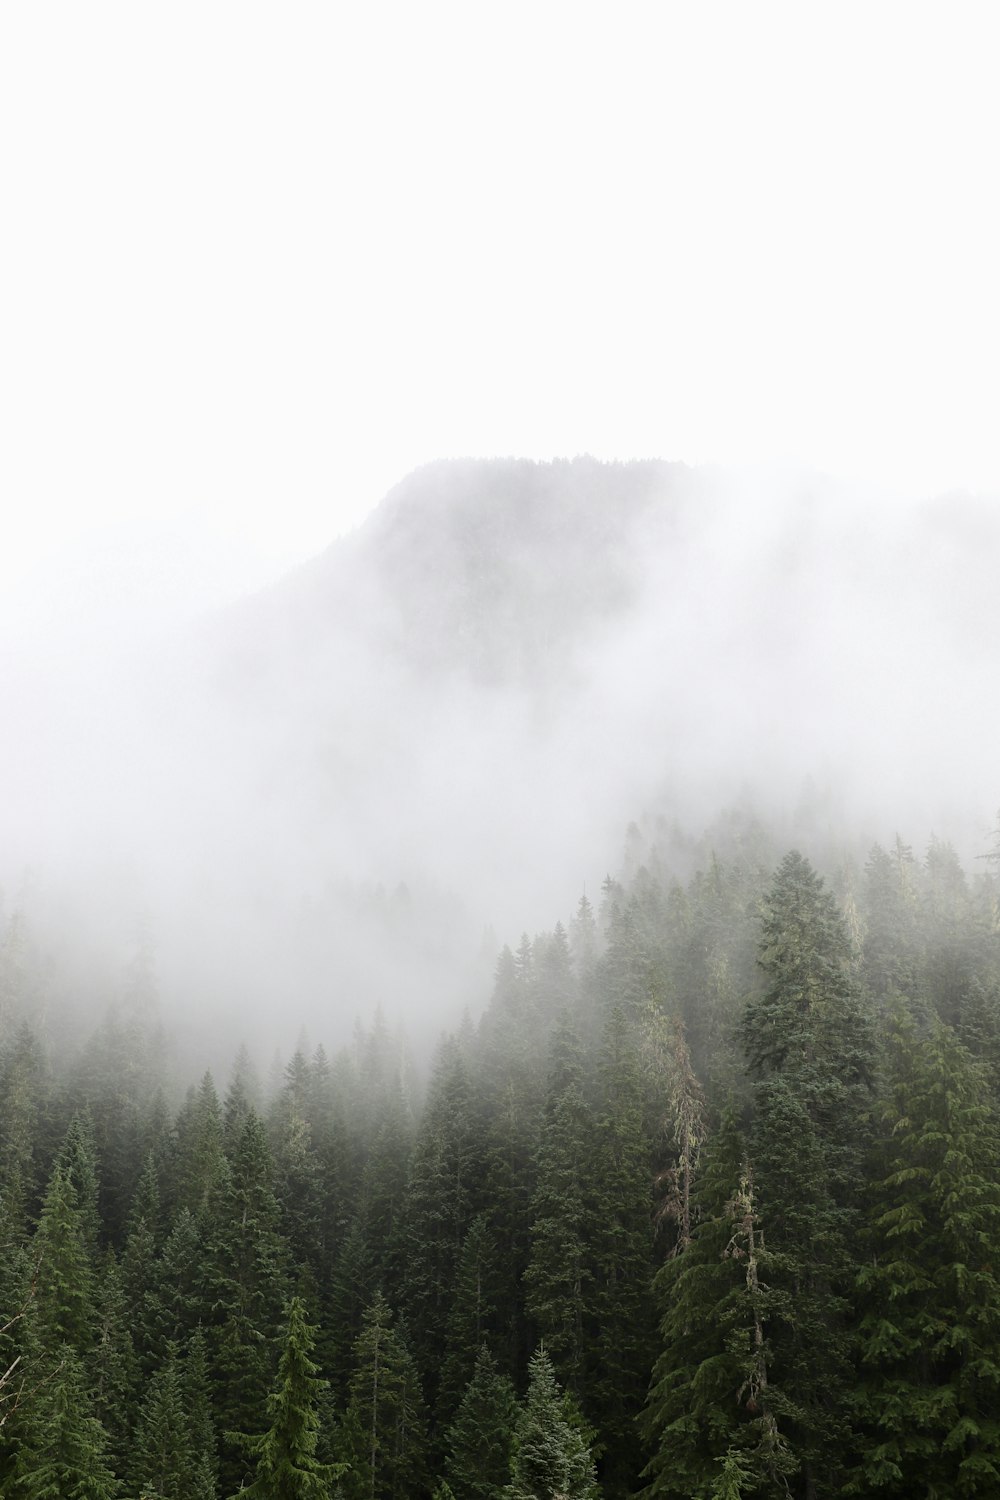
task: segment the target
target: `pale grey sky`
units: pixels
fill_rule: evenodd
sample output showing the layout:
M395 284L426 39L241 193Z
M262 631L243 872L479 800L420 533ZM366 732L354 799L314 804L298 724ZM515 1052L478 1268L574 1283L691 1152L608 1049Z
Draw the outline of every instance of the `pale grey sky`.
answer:
M91 594L146 608L198 603L267 580L356 524L409 468L441 455L648 456L719 462L800 461L908 491L1000 487L1000 295L995 173L1000 107L995 81L999 23L995 5L617 3L232 3L110 4L6 5L0 13L0 188L4 210L0 291L0 621L39 619Z

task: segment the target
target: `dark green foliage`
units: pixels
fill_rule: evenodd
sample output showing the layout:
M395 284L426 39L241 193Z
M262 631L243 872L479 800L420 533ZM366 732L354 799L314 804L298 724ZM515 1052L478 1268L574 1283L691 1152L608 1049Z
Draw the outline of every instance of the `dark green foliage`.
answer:
M653 1456L645 1472L650 1497L673 1496L680 1500L711 1500L726 1469L737 1494L779 1494L795 1464L781 1431L780 1420L790 1404L774 1386L768 1337L770 1316L782 1304L768 1284L770 1269L743 1140L730 1114L707 1143L693 1200L692 1234L662 1266L655 1280L656 1299L661 1312L661 1346L641 1423Z
M420 1372L429 1392L435 1394L445 1351L445 1331L461 1249L478 1201L482 1169L481 1134L465 1057L457 1042L448 1039L441 1048L436 1063L421 1124L416 1135L407 1203L406 1234L406 1272L402 1288L408 1328L421 1353Z
M96 1297L96 1336L88 1367L88 1374L94 1398L95 1413L102 1423L108 1437L108 1453L120 1473L127 1453L131 1413L134 1409L135 1393L138 1387L139 1371L120 1273L113 1251L107 1250L98 1269Z
M852 1452L851 1395L855 1354L851 1304L858 1241L862 1148L874 1044L874 1031L852 981L850 941L835 903L808 861L794 850L780 864L765 909L759 958L767 988L747 1005L741 1033L755 1083L751 1155L770 1260L770 1284L781 1299L772 1307L769 1340L777 1383L796 1398L783 1425L799 1466L802 1491L812 1497L841 1493L845 1458Z
M445 1469L448 1483L456 1500L499 1500L510 1477L510 1465L517 1411L515 1392L509 1379L498 1372L493 1359L485 1345L477 1357L472 1378L464 1393L446 1437L447 1455Z
M146 1363L154 1367L163 1359L169 1344L182 1345L209 1311L203 1287L203 1267L204 1259L203 1236L193 1214L185 1207L180 1210L158 1260L149 1270L150 1289L146 1293L142 1315L143 1342Z
M623 879L606 881L599 924L585 899L573 920L502 951L485 1014L441 1042L426 1091L409 1071L406 1044L378 1017L332 1060L303 1046L273 1070L265 1130L252 1062L242 1053L222 1107L209 1074L184 1098L181 1079L159 1090L155 998L142 954L112 1015L74 1057L72 1037L53 1036L53 1072L29 1022L45 968L41 954L22 965L7 941L0 952L0 1010L17 1018L0 1037L0 1495L221 1500L239 1493L320 1495L331 1500L521 1500L595 1494L623 1500L646 1484L654 1500L833 1500L834 1496L988 1497L1000 1491L1000 1296L992 1254L1000 1233L1000 884L992 864L968 877L947 845L933 843L920 865L901 842L864 860L858 849L826 849L840 904L802 855L788 854L771 879L769 837L737 811L700 842L666 825L629 831Z
M170 1347L163 1364L154 1372L141 1405L129 1464L132 1488L145 1500L184 1500L197 1493L195 1485L198 1474L198 1457L194 1450L176 1348Z
M478 1354L488 1334L495 1340L498 1332L496 1313L498 1298L498 1257L495 1237L485 1215L480 1214L472 1221L460 1252L447 1316L445 1354L441 1375L438 1402L439 1410L447 1414L453 1413L473 1373Z
M541 1347L532 1357L529 1366L529 1384L523 1407L516 1421L510 1483L503 1490L504 1500L596 1500L599 1495L594 1465L589 1446L590 1434L571 1399L560 1391L548 1354Z
M302 1300L294 1297L289 1308L287 1330L274 1388L268 1398L266 1412L271 1424L260 1437L245 1437L240 1440L248 1455L255 1461L255 1473L251 1483L239 1487L248 1500L329 1500L333 1482L343 1474L342 1466L321 1465L316 1455L319 1426L318 1401L325 1383L317 1378L318 1368L310 1357L313 1349L313 1330L307 1322Z
M655 1345L649 1310L653 1268L649 1144L643 1129L643 1101L636 1047L622 1011L614 1010L606 1026L598 1069L599 1097L596 1125L596 1144L589 1173L594 1218L589 1247L593 1274L590 1295L592 1329L588 1337L587 1373L582 1403L601 1434L603 1449L600 1462L602 1491L609 1497L631 1493L642 1462L635 1438L635 1422L643 1406Z
M218 1458L216 1436L212 1417L210 1376L207 1342L201 1328L195 1330L188 1342L181 1372L181 1386L192 1449L194 1494L198 1500L214 1500L217 1493Z
M563 1017L553 1037L548 1096L536 1157L537 1185L532 1203L531 1254L525 1277L525 1304L564 1383L577 1390L583 1378L586 1357L585 1327L593 1274L590 1252L596 1226L592 1202L584 1188L588 1177L583 1166L594 1159L593 1119L584 1094L578 1041L568 1017Z
M217 1431L252 1431L270 1390L276 1355L275 1347L287 1281L287 1249L278 1231L279 1211L272 1187L272 1162L263 1123L252 1113L248 1117L231 1167L217 1180L206 1213L204 1279L208 1339ZM224 1450L220 1470L223 1491L234 1487L240 1474L237 1454Z
M21 1442L8 1494L9 1500L114 1500L120 1489L105 1459L106 1441L104 1430L93 1413L82 1362L74 1349L67 1345L56 1351L55 1361L43 1380L31 1389L30 1407L21 1425Z
M73 1184L65 1167L57 1164L50 1180L32 1250L36 1267L36 1305L41 1338L49 1351L67 1343L79 1354L85 1354L94 1338L94 1274Z
M426 1466L427 1418L415 1363L393 1323L391 1310L380 1292L375 1294L354 1351L355 1371L350 1384L350 1396L342 1450L351 1470L342 1487L349 1500L404 1500L426 1493L429 1486Z
M867 1439L854 1493L897 1497L920 1492L931 1500L988 1494L1000 1490L1000 1278L995 1253L1000 1237L1000 1186L996 1180L1000 1138L982 1075L948 1028L937 1022L926 1037L919 1035L911 1019L901 1009L892 1038L890 1094L883 1108L879 1175L870 1192L869 1253L857 1276L862 1300L862 1361L867 1372L864 1414Z
M0 1049L0 1099L4 1100L0 1120L0 1232L6 1240L23 1238L27 1233L29 1216L37 1212L39 1191L46 1178L39 1166L41 1123L48 1101L49 1083L48 1070L43 1048L29 1025L24 1021L10 1038L5 1038Z

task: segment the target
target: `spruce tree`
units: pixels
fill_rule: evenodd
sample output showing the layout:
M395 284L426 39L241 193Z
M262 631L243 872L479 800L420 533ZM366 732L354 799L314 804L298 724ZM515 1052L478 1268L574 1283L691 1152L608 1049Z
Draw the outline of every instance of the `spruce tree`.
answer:
M510 1483L503 1489L504 1500L598 1500L599 1490L589 1444L591 1436L571 1398L562 1392L544 1348L540 1346L529 1362L529 1384L524 1403L516 1421Z
M900 1498L920 1492L933 1500L1000 1493L1000 1273L995 1266L995 1249L1000 1237L1000 1187L995 1176L1000 1137L983 1075L947 1026L936 1022L924 1037L902 1007L898 1008L892 1037L890 1093L883 1110L879 1177L870 1190L868 1253L857 1277L861 1299L865 1442L852 1493Z
M114 1500L119 1488L106 1461L106 1435L93 1410L83 1365L75 1349L66 1344L57 1351L54 1366L31 1391L30 1406L21 1425L21 1439L8 1500Z
M531 1255L525 1275L527 1310L542 1336L549 1355L564 1382L577 1392L585 1369L585 1337L593 1274L591 1252L596 1227L592 1203L587 1192L583 1164L593 1160L593 1120L584 1094L579 1045L569 1017L563 1015L553 1037L549 1087L540 1140L536 1154L537 1184L532 1204Z
M139 1413L129 1464L131 1486L136 1494L147 1500L191 1500L197 1471L176 1348L170 1345L163 1362L150 1379Z
M254 1479L238 1491L249 1500L330 1500L333 1482L342 1476L343 1466L321 1464L316 1455L319 1428L318 1401L326 1383L318 1379L318 1367L310 1357L314 1346L313 1330L306 1320L304 1303L296 1296L289 1305L287 1329L274 1387L267 1401L266 1410L271 1426L258 1437L229 1435L230 1441L236 1439L256 1462Z
M504 1487L509 1482L511 1457L518 1408L513 1386L509 1378L499 1372L485 1344L479 1351L472 1378L463 1395L454 1420L446 1433L446 1478L456 1500L501 1500Z
M751 1154L771 1264L772 1286L787 1298L782 1309L772 1308L771 1345L778 1384L795 1395L797 1414L786 1416L785 1432L801 1467L796 1486L809 1498L839 1495L851 1456L855 1344L852 1307L860 1218L859 1202L874 1039L871 1019L854 986L850 940L834 900L808 861L794 850L781 861L765 906L759 960L767 984L747 1005L740 1033L755 1082Z
M391 1309L380 1292L376 1292L355 1348L355 1371L350 1384L350 1398L344 1430L344 1454L352 1472L342 1487L352 1500L406 1500L427 1490L427 1420L416 1365L393 1323Z
M38 1267L36 1282L38 1319L42 1339L50 1351L68 1343L82 1356L93 1342L94 1322L94 1275L74 1188L66 1168L57 1164L50 1179L33 1247L33 1255Z
M785 1299L770 1286L771 1264L765 1250L755 1192L743 1141L732 1114L728 1112L705 1146L699 1178L693 1190L691 1234L664 1263L655 1279L656 1302L660 1310L660 1348L640 1425L653 1456L645 1471L649 1500L714 1500L722 1473L734 1483L739 1475L742 1495L782 1493L797 1464L782 1433L782 1423L796 1412L794 1405L773 1381L769 1336L772 1313L780 1311Z
M439 1409L449 1416L454 1413L473 1373L479 1352L488 1334L496 1337L496 1309L498 1297L497 1252L495 1237L485 1214L479 1214L471 1223L460 1252L446 1325L445 1356L441 1372L438 1402Z

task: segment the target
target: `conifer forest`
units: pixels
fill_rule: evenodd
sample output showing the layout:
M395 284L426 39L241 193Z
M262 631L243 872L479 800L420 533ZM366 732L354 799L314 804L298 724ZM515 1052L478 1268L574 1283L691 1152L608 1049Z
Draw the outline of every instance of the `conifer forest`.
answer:
M267 1069L235 1041L227 1072L168 1069L154 973L140 952L117 999L88 1035L62 1041L41 1006L47 957L15 910L4 931L0 1155L0 1491L6 1500L300 1500L508 1500L874 1496L983 1497L1000 1492L1000 843L967 869L949 845L781 848L767 825L733 810L696 841L667 827L629 830L623 866L562 921L499 951L489 1003L442 1033L426 1066L415 1066L407 1032L377 1012L337 1051L309 1042Z

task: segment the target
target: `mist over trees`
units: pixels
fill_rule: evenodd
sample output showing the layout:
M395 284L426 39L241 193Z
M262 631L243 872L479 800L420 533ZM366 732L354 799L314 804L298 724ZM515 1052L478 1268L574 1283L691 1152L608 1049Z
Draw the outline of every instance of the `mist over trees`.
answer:
M47 683L9 679L23 737L0 753L23 774L10 813L0 940L0 1485L4 1497L318 1497L700 1497L991 1494L1000 1483L1000 1287L991 1260L1000 1218L1000 875L988 669L995 656L995 513L964 497L891 513L814 480L755 494L753 481L666 465L580 462L435 465L407 479L358 533L292 577L138 663L122 659L60 700ZM60 753L40 737L37 766L24 746L43 727L62 730Z

